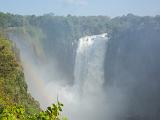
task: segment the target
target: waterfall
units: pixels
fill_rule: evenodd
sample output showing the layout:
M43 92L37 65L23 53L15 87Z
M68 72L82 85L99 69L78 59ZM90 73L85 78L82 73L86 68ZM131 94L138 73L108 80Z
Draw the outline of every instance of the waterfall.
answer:
M93 93L100 92L102 85L104 81L104 68L103 70L105 54L108 40L107 33L103 33L105 34L91 36L87 36L79 39L79 45L78 45L76 58L75 65L75 74L74 72L75 78L75 85L79 91L79 92L83 93L84 91L88 93Z
M104 64L105 54L107 49L107 45L108 39L107 33L103 34L83 37L79 39L78 46L76 53L75 66L74 73L75 81L73 87L64 90L63 94L65 97L65 102L66 108L69 113L65 113L69 116L69 119L74 120L102 120L106 120L106 113L108 110L105 105L106 105L106 97L103 90L104 76L104 67L103 69ZM70 113L74 113L75 114L70 114Z
M107 45L108 39L107 33L105 33L100 35L88 36L80 38L78 43L78 47L76 52L76 56L74 70L74 78L75 78L73 86L71 84L67 84L66 80L60 80L58 76L59 69L53 65L57 62L53 60L51 61L47 60L47 64L42 62L40 65L35 64L39 59L32 51L32 44L30 45L27 40L22 40L24 39L18 36L10 35L10 37L17 45L20 50L21 54L21 59L23 66L26 80L29 87L29 91L32 93L33 97L37 99L40 103L42 108L45 108L55 102L58 95L60 101L64 104L64 114L71 120L106 120L106 113L109 111L106 108L106 97L104 93L103 87L104 79L104 67L103 69L104 63L105 53L107 49Z

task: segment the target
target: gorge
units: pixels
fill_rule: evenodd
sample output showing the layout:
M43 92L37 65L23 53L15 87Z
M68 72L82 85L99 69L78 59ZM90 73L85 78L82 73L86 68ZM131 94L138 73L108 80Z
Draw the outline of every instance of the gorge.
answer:
M159 53L160 47L160 16L150 17L147 16L141 17L130 14L126 16L111 18L104 16L95 16L85 17L67 16L67 17L48 15L40 16L19 16L18 20L20 21L22 17L23 25L15 26L11 24L6 29L7 36L13 41L19 50L25 76L29 90L34 98L40 102L42 110L58 99L65 105L64 110L64 114L71 120L141 120L156 120L160 119L160 98L159 94L160 86L160 61L160 57ZM26 23L23 23L24 18Z

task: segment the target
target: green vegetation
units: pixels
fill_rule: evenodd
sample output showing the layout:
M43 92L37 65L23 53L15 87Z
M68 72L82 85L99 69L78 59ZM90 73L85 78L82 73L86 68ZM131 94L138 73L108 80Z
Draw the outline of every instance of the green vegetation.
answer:
M27 114L31 114L34 112L36 113L40 111L39 103L33 99L29 93L27 91L27 85L24 78L23 68L21 66L19 58L18 51L14 46L12 42L4 37L1 37L0 40L0 104L3 105L14 105L14 104L18 105L22 105L26 108L26 112Z
M0 12L0 27L4 28L9 27L16 27L24 25L24 18L23 17L19 15L15 15L7 13L7 14Z
M62 110L63 103L62 105L59 101L55 104L52 104L52 106L48 107L46 111L41 111L40 107L38 102L34 100L31 96L27 91L27 85L24 79L23 69L21 66L19 58L18 50L17 50L12 42L4 37L1 32L0 37L0 120L67 120L66 118L62 118L60 113Z
M0 110L0 120L67 120L67 118L66 117L62 117L61 113L63 104L62 104L59 102L55 103L57 104L52 104L52 106L47 108L47 110L46 111L42 111L33 115L29 115L25 113L25 108L22 106L16 106L16 105L1 107Z

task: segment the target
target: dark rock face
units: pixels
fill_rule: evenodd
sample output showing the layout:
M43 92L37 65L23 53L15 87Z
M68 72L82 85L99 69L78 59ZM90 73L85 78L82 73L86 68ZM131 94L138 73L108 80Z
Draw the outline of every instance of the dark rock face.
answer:
M115 86L120 88L120 95L122 92L125 96L124 100L126 104L120 105L126 108L126 111L120 116L125 120L156 120L160 119L160 98L159 94L160 88L160 73L159 75L160 67L160 53L159 55L160 47L160 26L157 21L155 22L144 22L144 24L140 23L131 27L123 29L123 31L119 30L113 32L110 38L109 48L106 55L105 66L105 79L106 81L105 86Z

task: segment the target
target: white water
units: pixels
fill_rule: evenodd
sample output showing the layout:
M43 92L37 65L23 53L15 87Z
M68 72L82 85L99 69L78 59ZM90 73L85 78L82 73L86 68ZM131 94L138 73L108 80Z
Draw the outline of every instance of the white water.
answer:
M79 45L77 51L75 66L75 84L78 88L79 92L81 92L84 94L96 94L101 91L104 80L104 67L103 69L104 63L104 59L106 50L107 40L108 42L107 34L101 34L103 35L88 36L84 37L79 40Z
M102 35L88 36L79 39L79 44L77 49L75 65L75 72L74 74L75 78L75 82L73 88L72 88L66 93L70 99L68 99L66 105L70 105L65 107L67 107L67 111L70 111L71 114L65 113L68 114L71 120L105 120L105 115L106 109L104 105L106 100L103 90L104 74L104 68L103 70L105 55L107 44L108 39L107 34L100 34Z

